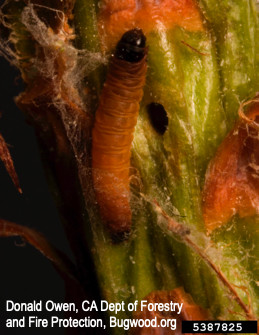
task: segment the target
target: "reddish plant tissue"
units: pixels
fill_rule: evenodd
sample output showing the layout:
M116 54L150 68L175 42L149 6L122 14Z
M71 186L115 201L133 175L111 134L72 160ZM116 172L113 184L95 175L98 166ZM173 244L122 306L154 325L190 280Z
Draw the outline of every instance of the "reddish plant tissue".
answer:
M203 210L206 229L210 232L228 222L233 216L237 214L241 217L252 216L259 213L259 130L258 126L259 122L259 102L254 102L248 110L246 117L243 116L236 124L234 128L228 135L219 148L207 171L203 196Z
M162 23L163 27L171 28L177 25L191 31L195 31L204 30L200 13L194 0L138 0L104 0L99 15L99 28L100 36L102 37L103 47L109 49L113 47L123 33L136 27L141 28L145 34L147 34Z
M6 169L19 193L22 193L22 191L20 186L18 177L16 172L15 169L12 158L7 145L4 139L0 133L0 158L4 164Z
M181 286L171 291L155 291L150 294L142 300L147 300L147 304L150 303L154 305L156 303L166 304L171 302L176 303L183 304L182 309L180 314L177 313L177 311L149 311L146 307L143 311L139 311L135 313L134 317L140 319L152 319L157 318L158 325L163 318L168 320L172 319L176 319L176 329L172 331L171 327L164 328L162 327L158 327L152 328L148 327L138 328L132 329L131 335L178 335L182 334L181 329L181 324L183 320L208 320L208 314L206 310L199 306L195 304L190 294L187 294Z

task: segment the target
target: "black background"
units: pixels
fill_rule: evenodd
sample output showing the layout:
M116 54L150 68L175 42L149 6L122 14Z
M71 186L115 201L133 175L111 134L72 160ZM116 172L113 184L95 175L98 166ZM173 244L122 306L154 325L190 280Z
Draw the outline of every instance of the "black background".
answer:
M8 144L20 182L23 191L22 195L18 193L5 169L4 165L0 161L0 218L31 227L42 233L52 243L71 257L71 252L60 221L50 192L47 185L46 179L42 165L36 138L33 128L27 124L22 112L15 106L14 98L24 89L19 73L15 68L10 66L4 58L0 56L0 132ZM64 302L64 286L63 282L49 261L34 248L18 238L0 238L0 334L28 334L28 330L19 329L6 331L5 320L8 315L5 311L5 300L9 299L19 302L30 302L34 300L52 300L60 302ZM47 334L63 334L65 330L56 330L52 332L48 329ZM33 334L39 334L44 331L34 329ZM14 316L9 313L9 317Z

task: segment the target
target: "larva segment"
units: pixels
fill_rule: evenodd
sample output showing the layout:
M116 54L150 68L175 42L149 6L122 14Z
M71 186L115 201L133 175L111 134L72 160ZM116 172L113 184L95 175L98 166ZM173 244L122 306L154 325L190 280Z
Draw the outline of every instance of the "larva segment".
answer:
M130 153L134 130L137 121L139 106L143 93L143 87L145 83L146 69L146 58L145 37L140 29L133 29L123 35L117 46L115 54L111 61L106 81L103 88L92 134L92 157L93 179L96 197L100 208L100 212L103 220L113 234L120 235L129 232L131 225L130 192L129 181Z

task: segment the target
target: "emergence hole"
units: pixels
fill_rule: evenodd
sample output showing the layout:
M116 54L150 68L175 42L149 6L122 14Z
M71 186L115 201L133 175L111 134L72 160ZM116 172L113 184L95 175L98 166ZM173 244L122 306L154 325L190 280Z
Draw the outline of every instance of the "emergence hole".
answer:
M163 105L162 105L158 103L152 103L147 106L147 110L149 115L150 121L152 125L157 132L162 135L164 134L168 126L168 117Z

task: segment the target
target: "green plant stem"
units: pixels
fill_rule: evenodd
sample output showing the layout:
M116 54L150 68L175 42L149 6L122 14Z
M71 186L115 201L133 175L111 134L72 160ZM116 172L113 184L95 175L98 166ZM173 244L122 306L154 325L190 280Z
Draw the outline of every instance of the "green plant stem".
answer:
M209 28L214 37L214 41L217 51L219 67L219 71L221 75L221 88L223 96L223 102L228 120L228 131L233 126L233 122L238 118L237 110L242 101L253 97L258 90L259 75L258 66L258 22L256 6L256 1L252 0L241 0L237 2L233 0L225 0L218 2L210 0L198 0L204 10L204 15L207 20Z

